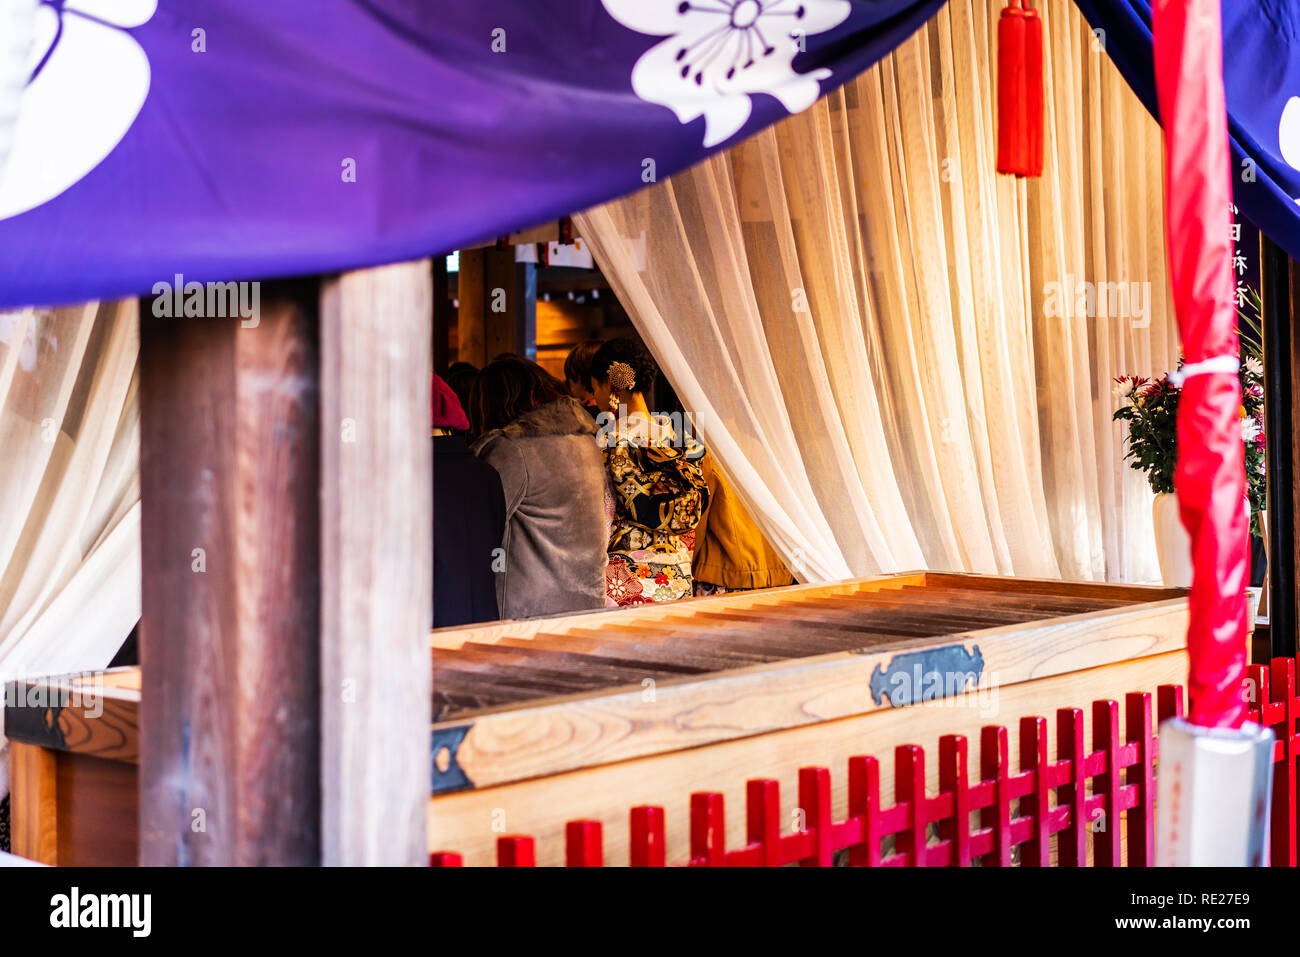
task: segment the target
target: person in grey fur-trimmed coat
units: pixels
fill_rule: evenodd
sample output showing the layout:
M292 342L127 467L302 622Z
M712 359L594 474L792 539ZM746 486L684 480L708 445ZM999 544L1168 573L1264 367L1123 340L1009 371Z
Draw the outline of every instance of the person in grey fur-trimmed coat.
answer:
M482 370L471 394L471 420L479 436L473 451L500 473L506 504L506 529L501 553L494 565L499 606L503 618L521 618L603 607L609 526L605 508L605 472L593 420L578 402L564 393L564 387L537 364L516 356L498 358Z

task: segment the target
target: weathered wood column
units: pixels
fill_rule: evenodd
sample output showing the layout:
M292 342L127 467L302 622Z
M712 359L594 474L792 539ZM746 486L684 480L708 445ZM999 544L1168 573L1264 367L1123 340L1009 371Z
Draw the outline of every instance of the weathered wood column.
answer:
M141 475L143 560L140 860L145 865L312 864L320 859L319 763L319 376L315 283L262 284L260 313L253 318L155 317L146 299L141 306Z
M430 743L431 672L429 634L432 622L432 452L429 429L432 274L427 260L352 273L325 283L322 293L322 587L323 862L331 865L427 865L426 820L433 770Z
M263 283L257 320L154 317L146 300L141 319L141 468L143 567L140 859L146 865L425 864L425 825L431 778L429 630L432 618L432 467L429 434L431 271L427 261L353 273L323 282Z

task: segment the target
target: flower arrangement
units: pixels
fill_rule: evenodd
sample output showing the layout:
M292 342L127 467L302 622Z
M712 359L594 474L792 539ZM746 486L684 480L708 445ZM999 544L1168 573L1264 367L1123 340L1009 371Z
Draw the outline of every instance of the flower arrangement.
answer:
M1177 443L1176 424L1180 389L1166 374L1154 380L1136 376L1118 376L1113 392L1123 402L1113 415L1114 420L1128 422L1128 438L1125 458L1131 462L1131 468L1145 472L1153 493L1173 493ZM1242 361L1239 372L1243 399L1240 416L1251 517L1251 535L1261 535L1259 514L1266 504L1263 368L1258 321L1244 310L1240 314L1244 325L1256 333L1253 339L1239 331Z

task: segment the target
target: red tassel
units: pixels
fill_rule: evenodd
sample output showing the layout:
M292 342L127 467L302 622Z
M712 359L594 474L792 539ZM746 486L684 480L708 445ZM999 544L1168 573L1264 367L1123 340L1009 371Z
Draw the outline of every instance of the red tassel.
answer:
M1002 10L998 27L998 79L997 94L998 116L997 145L997 172L1024 176L1029 169L1028 112L1026 78L1026 19L1019 0L1011 0L1010 5Z
M997 172L1020 176L1041 177L1044 166L1044 119L1043 30L1041 18L1029 5L1029 0L1010 0L1010 5L1002 10L998 28L998 121Z
M1028 0L1024 0L1025 46L1026 127L1027 133L1027 151L1025 176L1041 177L1044 166L1044 82L1043 59L1043 23L1037 12L1028 6Z

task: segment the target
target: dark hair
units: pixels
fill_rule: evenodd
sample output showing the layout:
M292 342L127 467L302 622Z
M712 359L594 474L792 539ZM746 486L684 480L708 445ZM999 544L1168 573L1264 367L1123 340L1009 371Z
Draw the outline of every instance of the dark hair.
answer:
M443 378L454 392L461 404L463 410L470 409L470 396L473 385L479 374L478 368L467 362L459 361L451 364Z
M479 435L504 426L536 406L567 396L566 387L536 363L522 357L510 355L497 357L478 373L470 395L469 415L474 433Z
M589 374L593 380L608 381L610 366L617 362L625 363L633 369L635 376L634 392L649 395L658 375L658 368L654 360L644 346L638 341L628 338L620 338L606 341L596 353L591 362Z
M580 343L569 352L564 362L563 371L566 381L581 384L589 393L593 388L591 370L593 359L604 344L604 340L596 339L589 339Z

